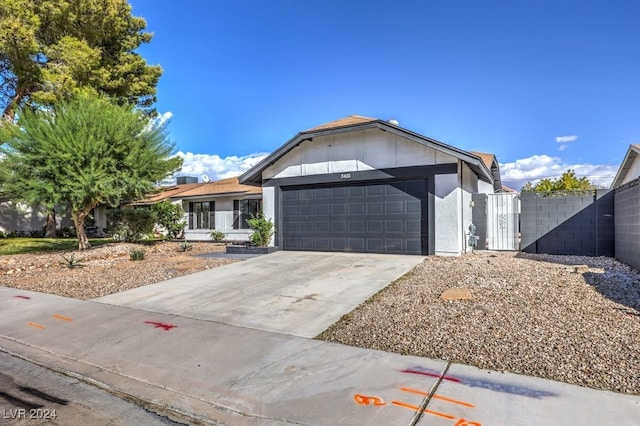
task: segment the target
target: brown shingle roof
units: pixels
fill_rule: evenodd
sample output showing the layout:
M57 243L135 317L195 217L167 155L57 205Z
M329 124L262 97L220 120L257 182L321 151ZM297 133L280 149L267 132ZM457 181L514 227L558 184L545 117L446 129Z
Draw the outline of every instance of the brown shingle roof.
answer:
M479 157L487 167L490 171L492 168L493 163L496 159L494 154L477 152L473 151L469 151L473 154Z
M198 186L202 184L196 183L186 184L176 185L169 187L163 187L157 188L158 192L148 195L145 199L141 200L131 203L133 205L148 205L157 203Z
M158 193L151 194L144 199L131 203L131 205L149 205L157 203L170 198L181 198L193 196L219 195L235 193L248 194L262 194L262 188L254 186L239 184L238 177L234 177L212 182L183 184L160 188Z
M310 132L314 131L325 130L347 126L353 125L362 124L374 121L378 121L378 119L356 115L353 115L346 117L323 124L312 128L305 131L306 132Z
M234 193L253 194L262 194L262 188L254 186L240 184L237 177L230 178L219 180L214 182L202 183L186 191L178 193L174 198L177 196L183 198L195 196L218 195Z

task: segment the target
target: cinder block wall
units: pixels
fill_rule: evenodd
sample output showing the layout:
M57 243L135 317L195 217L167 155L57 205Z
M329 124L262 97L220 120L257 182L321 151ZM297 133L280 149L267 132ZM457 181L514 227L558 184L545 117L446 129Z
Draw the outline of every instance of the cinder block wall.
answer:
M613 193L608 190L572 192L554 194L545 194L533 192L522 192L521 197L521 250L525 252L568 255L607 256L614 256L614 216Z
M615 218L615 257L635 268L640 270L640 177L616 189L615 190L614 198Z

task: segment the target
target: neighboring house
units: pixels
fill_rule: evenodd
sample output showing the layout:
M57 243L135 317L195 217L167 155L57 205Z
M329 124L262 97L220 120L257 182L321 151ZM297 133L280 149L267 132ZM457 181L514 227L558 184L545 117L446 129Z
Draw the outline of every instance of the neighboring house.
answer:
M630 145L622 163L612 183L611 188L613 189L621 186L631 181L640 177L640 144L633 144Z
M0 198L0 231L5 233L18 232L24 232L28 234L32 231L43 231L47 217L47 210L41 205L31 205L6 198ZM67 227L74 228L74 224L69 213L62 208L56 208L56 214L57 228ZM104 210L96 209L98 214L96 214L96 222L104 217Z
M357 116L350 116L299 133L239 178L240 183L262 187L264 214L276 224L276 233L272 244L287 250L343 251L389 253L456 255L468 251L468 228L472 221L472 193L494 193L502 189L498 163L493 155L467 152L400 127L397 122Z
M238 184L238 177L234 177L213 182L178 184L174 186L162 188L161 192L152 195L143 200L130 204L136 207L149 206L167 199L181 206L185 212L185 221L187 225L185 232L185 239L196 241L211 240L211 232L215 230L224 233L226 240L237 241L247 241L251 233L246 220L261 210L261 189L254 186Z

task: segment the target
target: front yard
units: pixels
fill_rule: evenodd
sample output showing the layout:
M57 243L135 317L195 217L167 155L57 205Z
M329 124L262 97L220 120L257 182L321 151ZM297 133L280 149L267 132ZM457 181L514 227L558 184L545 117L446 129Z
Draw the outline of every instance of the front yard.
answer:
M525 374L595 388L640 395L640 274L611 258L477 252L455 258L429 257L420 265L366 302L320 335L321 339L362 347L452 361L488 369ZM472 300L441 301L440 294L453 286L471 290ZM585 264L589 269L577 271L564 265Z

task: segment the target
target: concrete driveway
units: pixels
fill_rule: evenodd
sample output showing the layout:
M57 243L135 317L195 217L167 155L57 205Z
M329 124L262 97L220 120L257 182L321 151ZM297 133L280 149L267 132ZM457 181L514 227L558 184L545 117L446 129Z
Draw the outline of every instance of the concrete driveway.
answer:
M377 292L382 289L420 263L424 258L420 256L344 253L299 252L281 251L240 262L103 297L93 300L102 303L204 320L305 337L314 337Z

